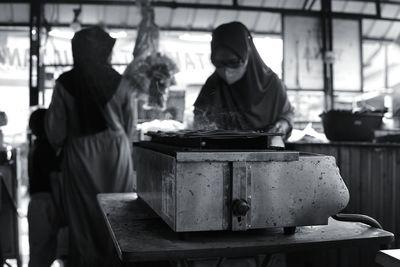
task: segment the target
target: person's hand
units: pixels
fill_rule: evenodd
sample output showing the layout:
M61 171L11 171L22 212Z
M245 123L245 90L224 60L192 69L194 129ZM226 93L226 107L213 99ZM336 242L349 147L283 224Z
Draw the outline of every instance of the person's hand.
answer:
M290 127L288 122L285 120L280 120L276 122L271 129L268 130L268 133L273 133L286 135L288 132Z

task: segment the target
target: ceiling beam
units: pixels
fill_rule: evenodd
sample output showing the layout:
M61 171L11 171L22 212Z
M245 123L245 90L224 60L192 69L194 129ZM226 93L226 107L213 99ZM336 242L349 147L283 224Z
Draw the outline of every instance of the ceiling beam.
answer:
M251 6L235 4L230 5L222 4L195 3L189 3L170 1L152 1L151 4L155 7L163 7L175 9L180 8L209 9L218 10L222 9L224 10L243 11L266 12L273 12L278 13L293 14L297 15L301 14L306 15L318 15L319 13L315 11L310 11L298 9L291 9L271 7ZM127 1L87 0L48 0L44 3L49 4L72 4L95 5L135 5L137 1Z
M217 4L204 4L184 3L172 1L152 1L152 5L155 7L163 7L175 9L180 8L206 9L221 10L245 11L279 13L289 15L299 15L320 16L321 12L317 11L296 9L288 9L284 8L252 6ZM136 1L129 1L117 0L113 1L107 0L46 0L44 4L64 4L99 5L125 5L132 6L136 4ZM369 19L400 22L400 18L382 17L377 16L377 15L353 13L341 12L331 12L332 17L354 19ZM351 0L351 1L375 3L379 0ZM27 0L15 0L11 3L25 3L30 2ZM385 2L381 2L381 5L393 2L389 0L385 0ZM43 1L45 0L30 0L33 1ZM347 0L334 0L337 1L349 1ZM400 5L400 2L394 2L396 3Z
M11 27L15 26L16 27L29 27L30 25L30 23L28 22L0 22L0 27ZM3 32L3 29L2 30Z
M395 42L395 39L387 38L382 38L366 37L366 36L361 38L363 39L361 40L366 41L376 42L387 43L391 43Z
M194 28L182 27L160 27L158 28L162 31L193 32L209 33L214 29L198 27ZM120 29L135 30L139 28L135 26L122 26L118 24L112 25L113 24L108 24L105 26L109 29ZM281 36L281 32L269 31L252 31L252 34L259 35L266 35ZM52 27L62 27L69 28L71 24L65 23L50 23L51 28ZM81 24L82 27L88 27L98 25L96 24Z
M209 33L213 30L209 28L200 28L196 27L196 28L172 27L160 27L160 30L165 31L199 32L204 33ZM386 43L391 43L395 41L395 39L379 38L375 38L364 36L362 38L363 41L383 42ZM16 23L0 22L0 27L9 27L13 26L18 27L29 27L29 23ZM112 25L108 23L107 28L112 29L119 29L136 30L137 28L136 26ZM253 34L258 35L262 35L281 36L281 32L263 31L252 31ZM53 27L64 27L69 28L71 24L63 23L51 23L50 26ZM83 24L82 27L88 27L98 25L96 24ZM2 31L7 31L7 29L2 29ZM16 30L11 30L14 31Z
M372 4L376 3L377 0L331 0L334 2L357 2L372 3ZM378 0L382 3L380 4L385 4L400 5L400 2L395 0Z
M376 14L380 19L381 17L381 9L380 0L375 0L375 4Z
M251 6L237 5L215 4L184 3L172 1L152 1L152 5L155 7L163 7L175 9L180 8L206 9L219 10L245 11L279 13L289 15L299 15L320 16L320 11L293 9L270 7ZM47 0L45 4L71 4L94 5L135 5L136 1L121 1L99 0ZM332 12L332 17L355 19L377 19L385 21L400 21L400 18L379 17L376 15L341 12ZM376 0L367 0L366 2L375 3Z
M29 3L36 2L40 1L45 4L49 3L70 4L82 4L105 5L135 5L136 1L134 0L0 0L0 3L7 3L11 4L16 3ZM194 4L190 3L184 3L172 1L152 1L152 4L156 6L160 3L163 5L168 5L169 7L176 8L183 7L181 6L185 5L189 6ZM359 2L370 3L374 4L378 0L332 0L332 2ZM400 1L392 0L385 0L381 1L381 5L400 5ZM235 4L236 0L232 0L232 5L221 5L224 7L231 6L229 7L235 6L240 8L244 5ZM308 8L311 9L312 5ZM313 0L314 4L315 0Z

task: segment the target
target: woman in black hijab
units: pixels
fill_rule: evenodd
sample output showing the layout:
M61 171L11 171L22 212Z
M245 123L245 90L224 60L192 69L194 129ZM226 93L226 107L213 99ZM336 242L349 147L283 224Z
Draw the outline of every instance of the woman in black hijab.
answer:
M50 106L47 112L46 123L46 130L50 143L57 149L62 151L61 169L63 177L65 210L70 234L70 247L68 259L68 266L117 266L118 260L96 199L98 193L128 192L133 190L133 171L131 158L130 139L132 131L134 114L131 103L131 92L123 87L119 87L121 76L110 66L110 58L115 39L111 38L104 30L98 27L92 27L77 32L72 40L72 49L74 61L73 69L64 73L57 79Z
M207 80L194 104L195 128L213 128L229 130L256 130L283 133L287 138L292 129L293 109L287 97L285 86L275 73L263 62L254 45L251 34L241 22L232 22L226 24L222 24L213 31L211 45L211 61L217 69Z

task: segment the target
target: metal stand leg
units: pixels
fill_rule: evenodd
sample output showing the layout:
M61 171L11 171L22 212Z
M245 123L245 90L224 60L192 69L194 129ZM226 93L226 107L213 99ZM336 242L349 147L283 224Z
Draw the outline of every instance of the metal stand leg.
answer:
M221 267L224 262L226 259L225 257L221 257L218 262L216 266L219 267Z
M264 259L260 266L262 267L266 267L268 266L270 262L272 257L271 254L267 254L269 255L265 255Z
M177 266L180 267L189 267L190 265L188 261L189 260L183 259L181 259L177 261Z

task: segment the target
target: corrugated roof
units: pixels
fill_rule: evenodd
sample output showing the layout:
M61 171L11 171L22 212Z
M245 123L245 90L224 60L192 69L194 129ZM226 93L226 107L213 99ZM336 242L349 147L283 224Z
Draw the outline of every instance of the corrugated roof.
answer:
M221 23L236 20L243 22L251 31L259 33L281 33L282 28L281 21L281 13L300 14L315 12L321 9L320 0L238 0L236 6L232 0L180 0L174 1L160 0L154 1L156 22L162 29L198 31L210 31ZM52 25L69 25L73 18L73 9L82 7L81 22L88 25L102 23L111 27L117 27L136 28L141 18L134 1L108 0L87 0L83 1L71 0L48 0L45 6L45 18ZM378 10L374 0L332 0L332 11L341 14L352 14L356 19L361 15L368 17L362 20L362 33L364 38L394 40L400 35L400 0L382 0ZM0 25L29 24L29 4L21 3L1 3L0 8ZM379 12L382 19L374 19Z

